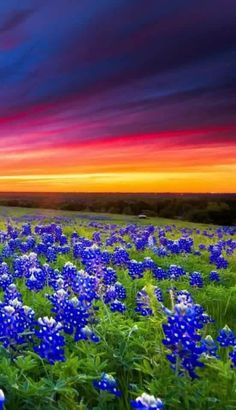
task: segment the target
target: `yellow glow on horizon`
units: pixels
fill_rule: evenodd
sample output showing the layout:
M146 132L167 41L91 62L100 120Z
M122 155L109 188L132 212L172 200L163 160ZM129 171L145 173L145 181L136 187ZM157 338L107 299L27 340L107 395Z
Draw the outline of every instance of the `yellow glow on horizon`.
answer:
M94 192L153 192L236 192L236 186L232 184L232 180L236 180L236 166L224 166L220 165L209 170L188 172L111 172L85 173L42 174L28 175L0 175L0 191L15 192L20 191L24 192L28 191L35 192Z

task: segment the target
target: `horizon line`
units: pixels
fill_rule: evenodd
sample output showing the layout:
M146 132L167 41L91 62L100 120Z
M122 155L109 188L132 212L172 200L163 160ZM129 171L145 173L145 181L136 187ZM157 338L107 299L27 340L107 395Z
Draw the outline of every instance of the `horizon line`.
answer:
M138 191L134 192L124 191L0 191L0 195L3 194L128 194L132 195L141 194L148 195L146 194L159 195L190 195L188 194L195 195L236 195L236 191L234 192L230 191L230 192L225 191L223 192L217 191L219 192L211 192L207 191L203 192L197 191L192 192L158 191Z

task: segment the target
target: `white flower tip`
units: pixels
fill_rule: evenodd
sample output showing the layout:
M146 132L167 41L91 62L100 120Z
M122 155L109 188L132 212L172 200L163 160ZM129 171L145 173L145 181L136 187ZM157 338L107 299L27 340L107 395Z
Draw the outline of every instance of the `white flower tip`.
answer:
M0 403L3 403L5 401L5 397L4 393L2 389L0 389Z

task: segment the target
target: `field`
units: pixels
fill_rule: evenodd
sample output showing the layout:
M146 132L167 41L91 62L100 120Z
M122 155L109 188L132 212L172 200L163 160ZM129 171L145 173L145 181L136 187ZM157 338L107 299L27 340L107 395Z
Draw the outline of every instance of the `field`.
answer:
M0 207L0 386L6 399L0 396L0 405L9 410L54 409L65 410L88 409L106 410L145 409L184 410L236 410L236 228L211 226L158 218L140 220L133 216L126 216L59 211Z

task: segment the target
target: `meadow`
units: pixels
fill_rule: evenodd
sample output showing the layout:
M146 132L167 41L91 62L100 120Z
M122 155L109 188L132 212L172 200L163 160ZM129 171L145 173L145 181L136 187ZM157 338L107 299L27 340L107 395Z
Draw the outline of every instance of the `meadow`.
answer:
M155 409L174 410L234 410L236 406L236 228L198 224L159 218L140 220L132 216L0 207L0 409L95 410Z

